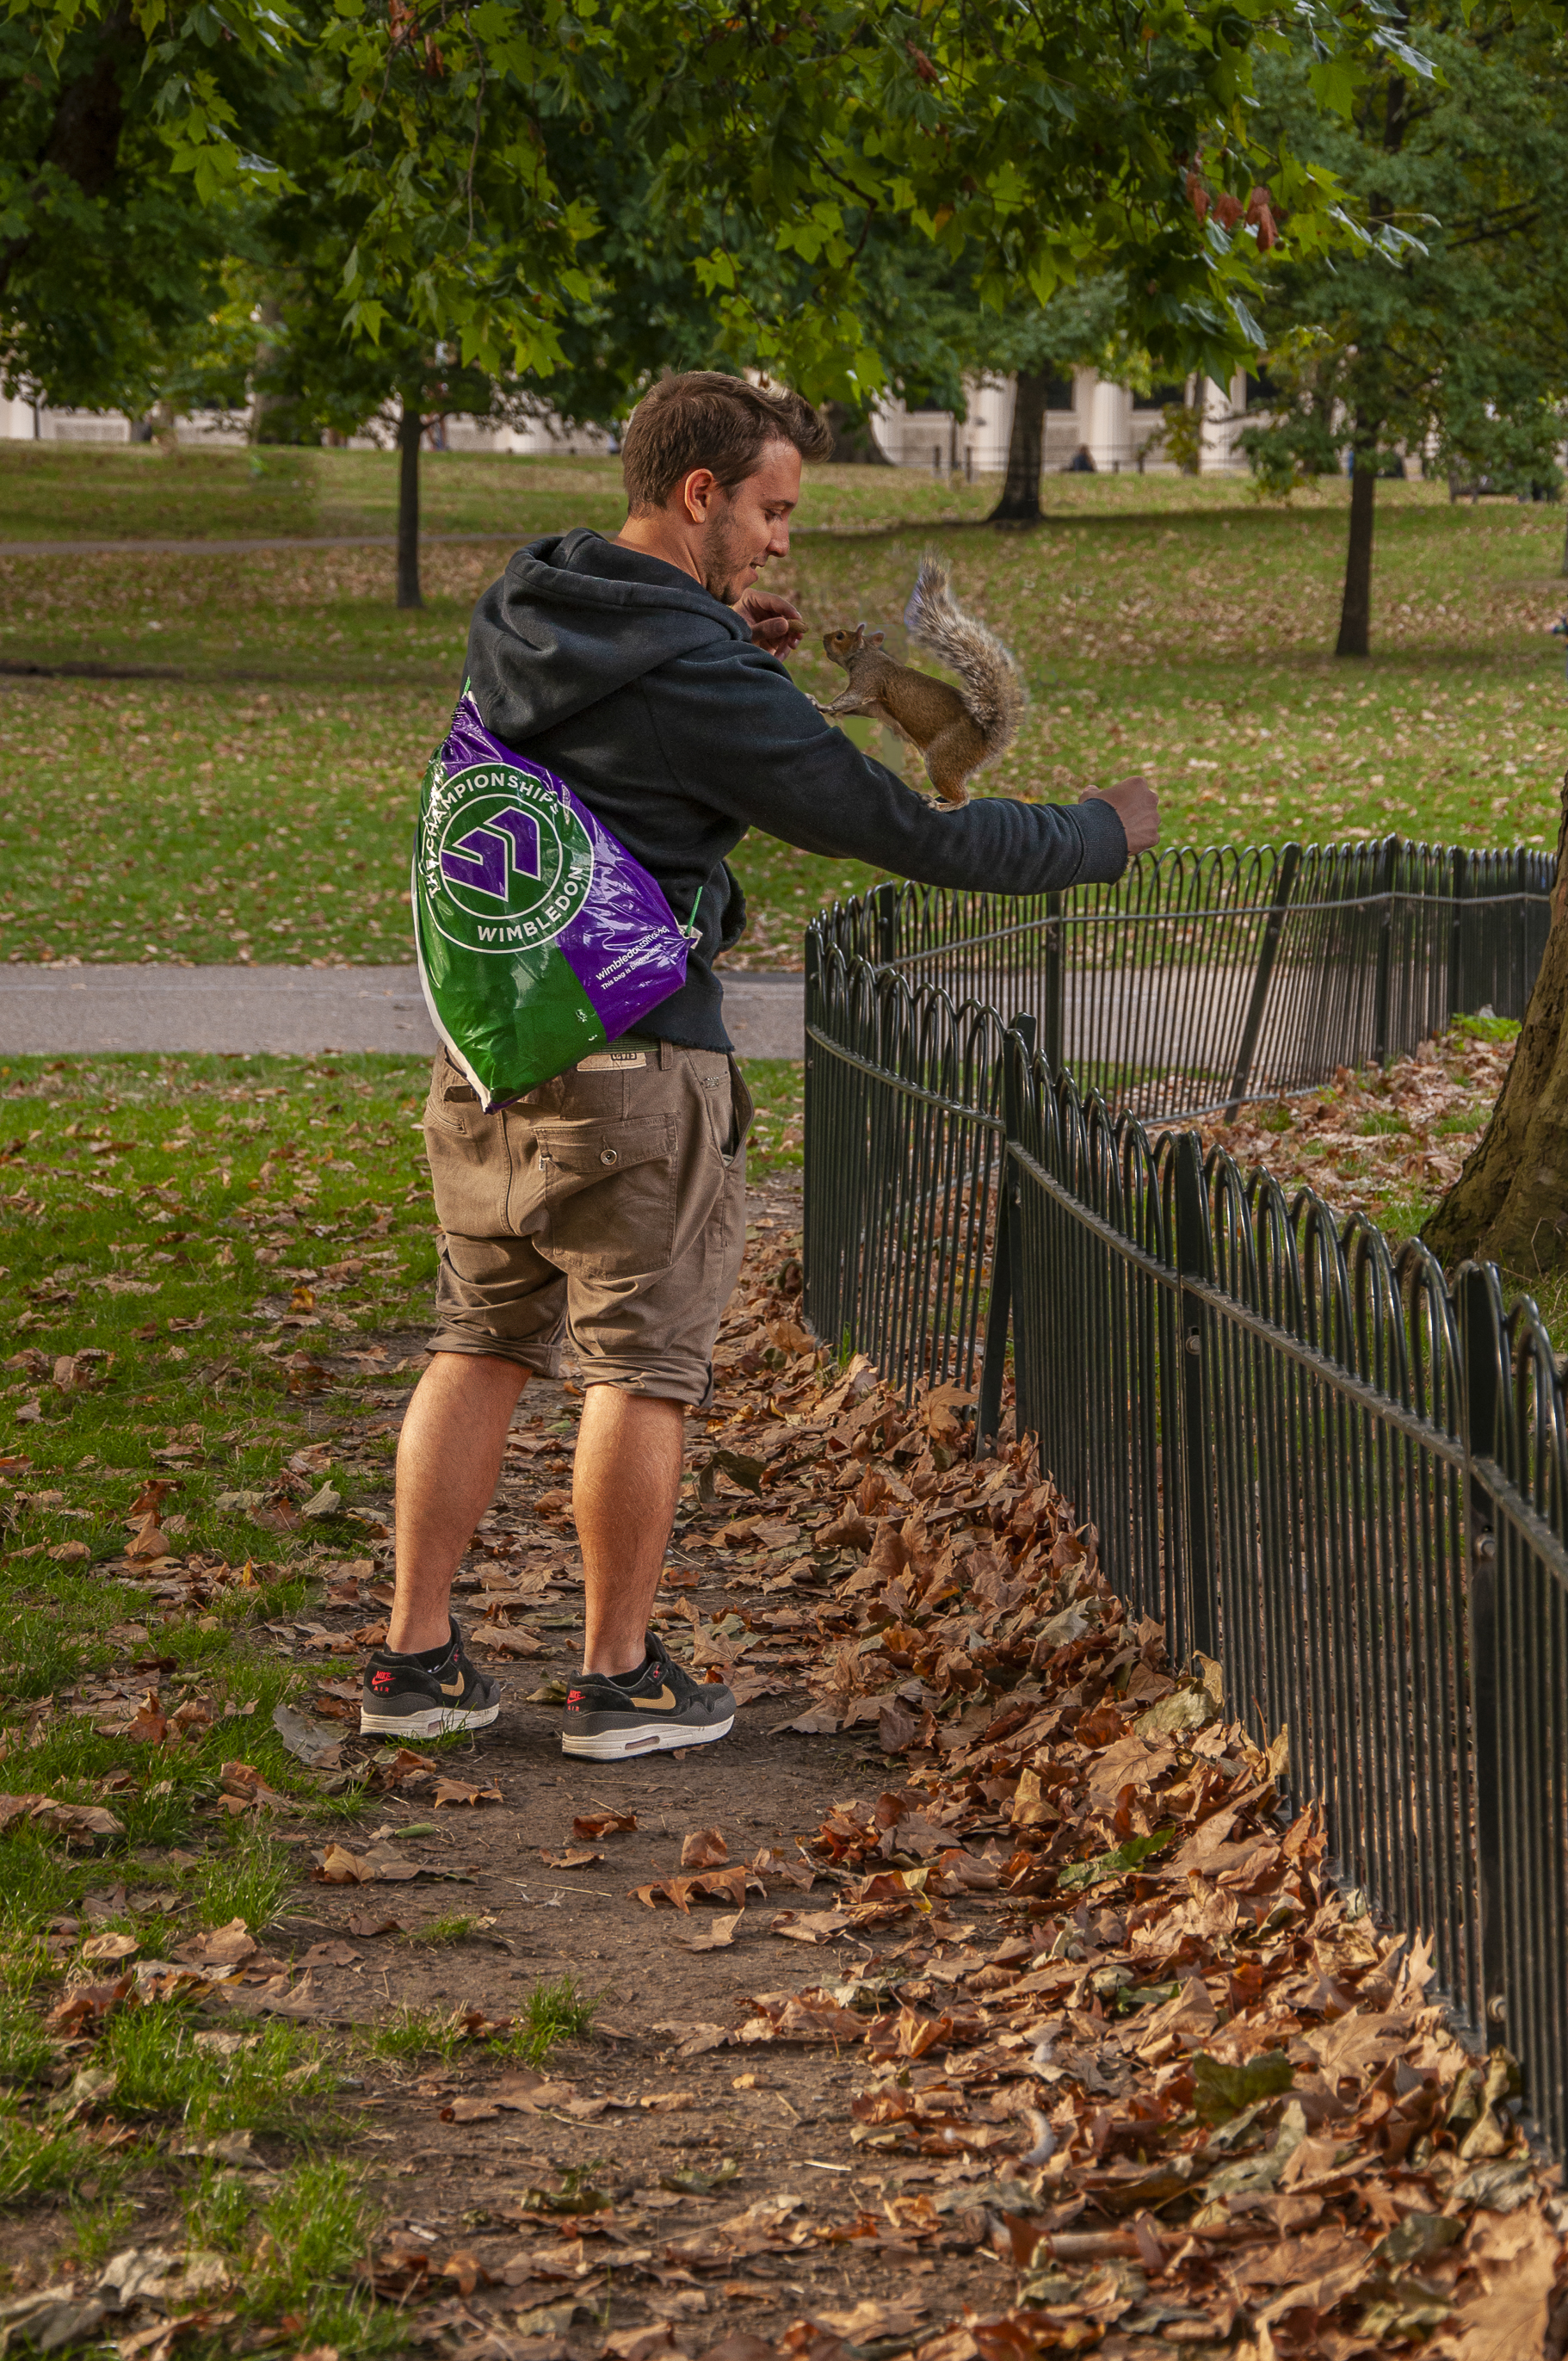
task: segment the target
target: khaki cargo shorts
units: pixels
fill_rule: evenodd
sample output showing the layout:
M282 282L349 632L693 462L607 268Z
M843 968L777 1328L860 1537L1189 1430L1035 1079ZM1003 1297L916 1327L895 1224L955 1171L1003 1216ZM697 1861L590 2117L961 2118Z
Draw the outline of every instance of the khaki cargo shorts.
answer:
M712 1398L712 1353L721 1316L738 1279L744 1247L745 1141L754 1106L731 1058L629 1035L505 1109L489 1115L444 1049L438 1051L422 1123L442 1235L433 1351L503 1357L543 1374L556 1374L564 1340L570 1338L584 1381L706 1407Z

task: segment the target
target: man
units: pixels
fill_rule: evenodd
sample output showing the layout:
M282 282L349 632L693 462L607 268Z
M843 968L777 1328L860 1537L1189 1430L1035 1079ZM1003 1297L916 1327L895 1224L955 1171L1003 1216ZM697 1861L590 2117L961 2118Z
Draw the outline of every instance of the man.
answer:
M1032 891L1112 879L1158 835L1155 796L1136 779L1063 810L990 799L939 812L823 719L783 666L805 629L791 602L753 587L770 557L785 555L804 458L826 456L829 433L800 399L706 371L662 379L638 405L622 440L629 522L613 539L582 528L527 544L479 602L469 631L468 673L485 723L497 738L561 775L658 882L675 915L698 928L685 984L621 1040L491 1116L443 1051L423 1117L442 1239L433 1356L401 1429L397 1477L397 1581L387 1641L365 1671L362 1729L422 1739L493 1721L499 1688L469 1663L449 1606L452 1578L497 1483L514 1404L530 1373L554 1369L564 1332L572 1338L585 1390L572 1491L587 1594L584 1669L566 1699L563 1751L600 1760L714 1741L730 1730L735 1702L727 1687L693 1681L647 1630L679 1494L685 1415L711 1400L713 1342L744 1250L744 1142L752 1109L725 1032L714 959L742 933L745 901L725 859L752 824L809 851L859 859L934 884Z

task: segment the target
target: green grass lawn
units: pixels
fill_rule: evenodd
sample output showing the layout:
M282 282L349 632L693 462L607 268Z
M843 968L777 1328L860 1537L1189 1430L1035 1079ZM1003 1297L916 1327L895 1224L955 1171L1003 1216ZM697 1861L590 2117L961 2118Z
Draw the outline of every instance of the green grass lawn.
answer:
M13 1059L0 1074L0 2210L92 2270L172 2215L176 2240L219 2260L225 2309L181 2341L192 2361L268 2347L359 2355L404 2348L407 2323L361 2286L366 2246L385 2213L354 2099L385 2028L278 2024L225 2033L181 1988L119 2007L67 2048L57 2011L82 1986L109 2006L119 1960L168 1960L206 1930L244 1925L266 1950L301 1948L286 1913L309 1908L307 1846L356 1841L361 1811L385 1809L363 1780L304 1771L272 1725L278 1703L323 1709L325 1678L356 1680L363 1646L345 1633L305 1664L276 1630L312 1619L334 1580L381 1613L394 1411L417 1380L434 1269L433 1208L416 1119L426 1086L422 1060ZM520 1993L504 2057L536 2065L586 2026L584 1996L559 1979ZM201 2150L254 2134L270 2143L269 2170L233 2171ZM14 1811L15 1797L113 1817L74 1831ZM405 2049L453 2048L457 2034L444 2015L406 2029ZM458 1942L474 1919L452 1913L420 1925L419 1940ZM757 1095L777 1103L788 1079L762 1069Z
M812 627L795 677L825 700L843 678L815 645L821 629L863 616L893 638L922 549L940 547L965 595L1018 652L1033 698L1021 740L990 790L1061 801L1139 768L1161 789L1168 843L1321 839L1391 832L1480 843L1550 840L1568 746L1563 658L1545 631L1563 607L1561 512L1499 502L1453 508L1435 485L1380 485L1373 658L1360 664L1332 659L1345 522L1344 486L1326 483L1283 510L1255 504L1245 478L1050 478L1048 520L1037 532L997 533L979 522L994 488L946 486L912 473L844 468L813 471L791 560L775 578L799 598ZM0 955L15 958L400 961L408 958L406 877L414 790L457 687L471 604L523 533L617 518L614 463L451 456L426 462L428 520L458 530L499 518L496 542L425 552L426 609L400 616L392 605L390 552L326 547L221 553L0 554L0 741L8 784L0 811ZM391 459L375 454L266 452L264 467L296 472L251 485L247 455L75 452L0 445L0 529L15 534L52 513L60 529L106 532L282 530L274 492L315 520L372 526L390 514ZM741 961L797 965L802 920L820 901L864 887L877 873L751 837L736 859L754 913ZM137 675L47 677L14 668L64 664ZM910 769L909 751L857 724L883 758Z

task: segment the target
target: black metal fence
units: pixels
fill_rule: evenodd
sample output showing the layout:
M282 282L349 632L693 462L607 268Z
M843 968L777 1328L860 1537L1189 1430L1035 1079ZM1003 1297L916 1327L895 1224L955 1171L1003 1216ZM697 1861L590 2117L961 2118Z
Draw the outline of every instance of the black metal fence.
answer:
M1507 1310L1495 1270L1469 1266L1452 1289L1419 1242L1393 1251L1374 1226L1240 1169L1189 1132L1151 1137L1135 1112L1080 1094L1035 1048L1039 1019L1013 970L1001 985L1024 1004L1014 1025L850 947L916 905L893 898L818 919L807 960L806 1307L818 1335L870 1353L888 1375L979 1383L981 1431L993 1431L1010 1350L1020 1428L1039 1434L1044 1462L1097 1532L1106 1573L1131 1605L1163 1620L1176 1658L1198 1650L1222 1663L1231 1708L1265 1740L1288 1727L1292 1792L1321 1799L1340 1871L1407 1929L1428 1936L1442 1984L1478 2039L1505 2042L1524 2060L1531 2114L1560 2153L1568 2147L1568 1432L1551 1345L1528 1299ZM1515 863L1523 884L1486 915L1462 908L1460 958L1488 962L1492 1005L1522 1006L1539 878L1510 855L1470 858ZM952 927L928 948L966 975L963 942ZM1409 1012L1420 1000L1408 976L1398 998L1389 977L1387 1005ZM1526 948L1508 940L1507 903Z
M1388 840L1341 846L1180 850L1135 862L1117 884L1036 895L973 895L888 884L817 921L817 944L997 1011L1031 1013L1051 1068L1149 1119L1181 1121L1253 1098L1316 1086L1336 1070L1408 1054L1460 1012L1521 1016L1547 937L1553 856L1527 847L1488 851Z

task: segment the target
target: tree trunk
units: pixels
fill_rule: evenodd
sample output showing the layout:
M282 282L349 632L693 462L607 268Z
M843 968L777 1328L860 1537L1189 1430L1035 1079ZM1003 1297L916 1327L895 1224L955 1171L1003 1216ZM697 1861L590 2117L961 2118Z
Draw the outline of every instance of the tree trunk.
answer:
M1508 1074L1487 1129L1454 1184L1422 1229L1422 1239L1450 1270L1465 1258L1490 1259L1529 1284L1568 1268L1568 781L1564 778L1550 936Z
M397 605L400 609L423 607L420 577L420 491L419 459L423 423L417 388L405 389L397 440L400 457L397 565Z
M843 403L829 401L822 405L822 416L833 434L833 445L828 456L830 464L864 464L889 467L892 464L878 444L868 420L857 416Z
M1032 523L1041 521L1039 489L1047 397L1050 378L1046 371L1018 371L1017 375L1006 474L1002 498L986 521L1000 523Z
M1340 631L1336 649L1337 656L1365 657L1369 653L1371 586L1376 484L1376 441L1366 447L1359 439L1355 445L1345 574Z

